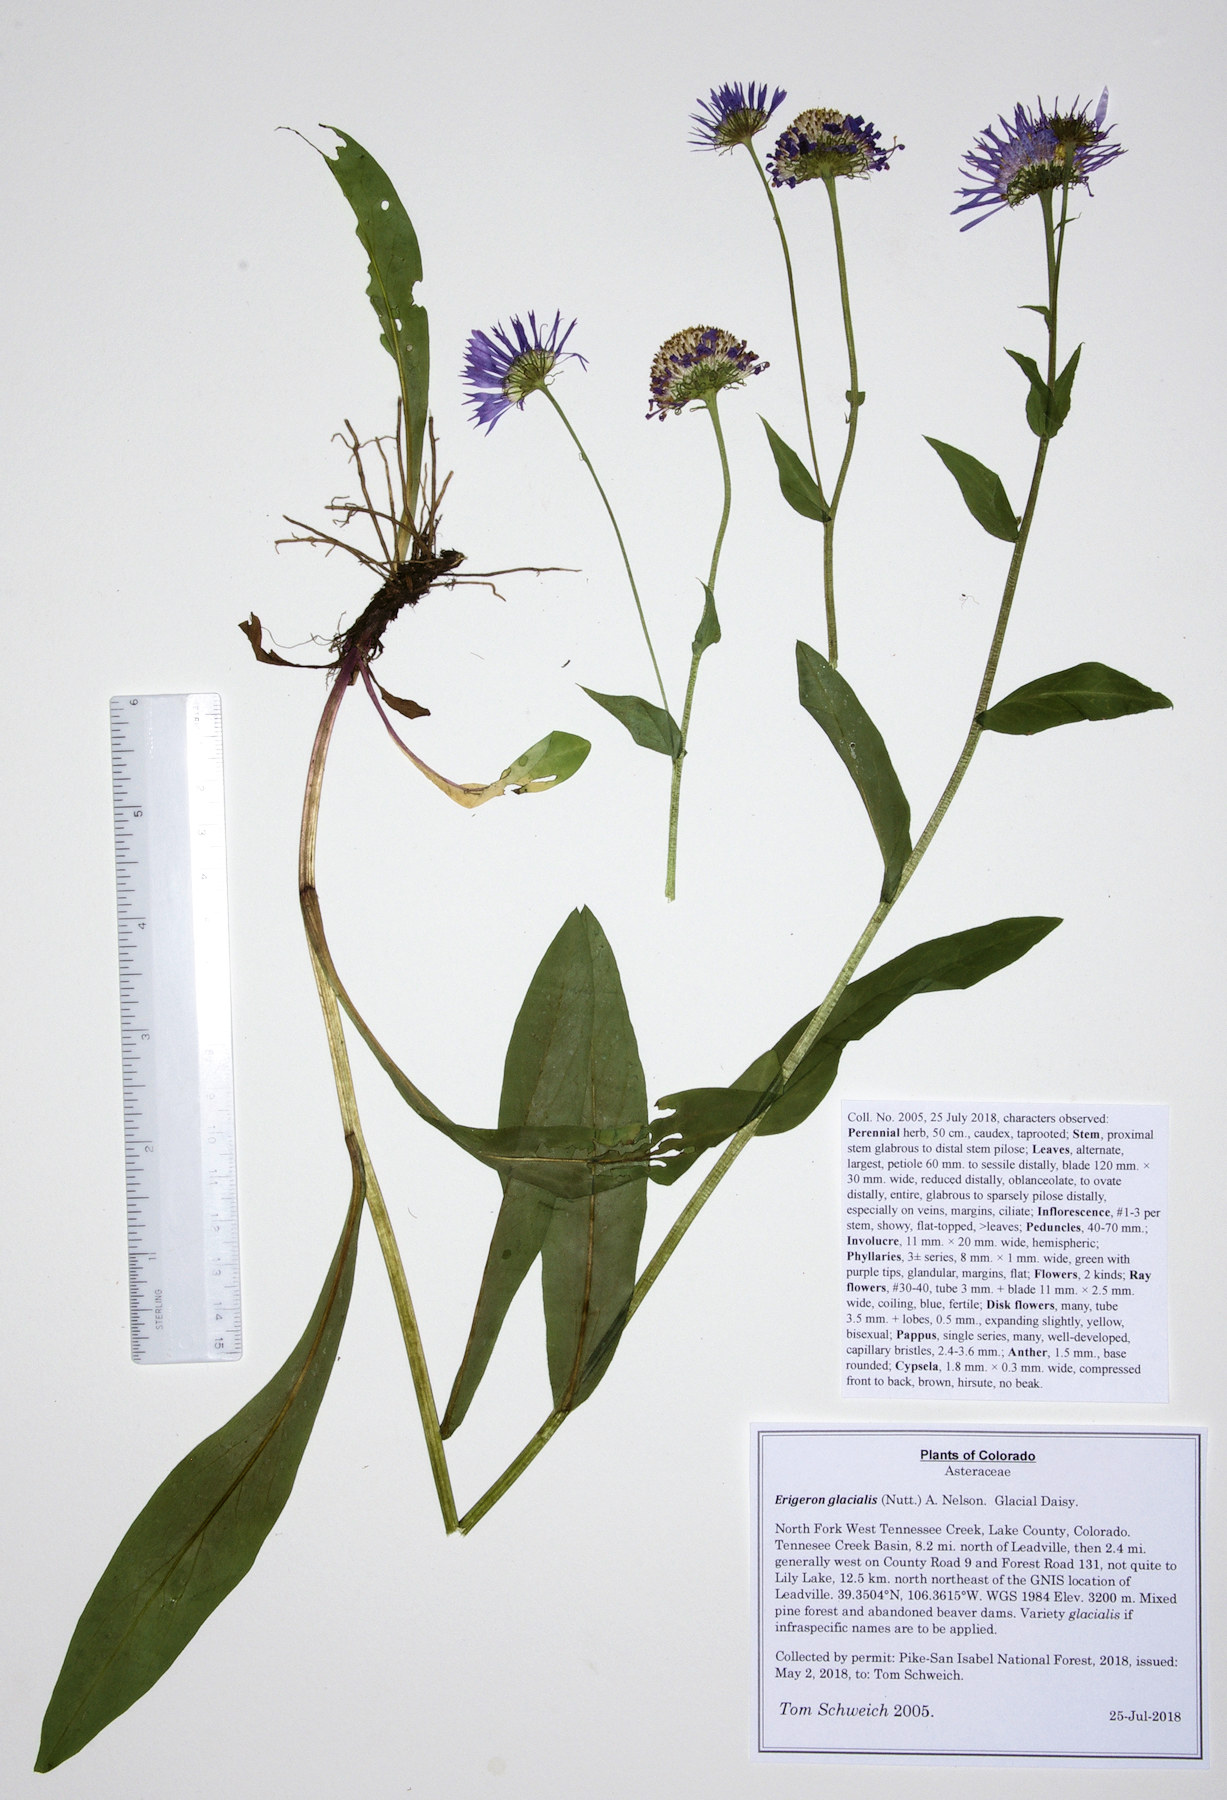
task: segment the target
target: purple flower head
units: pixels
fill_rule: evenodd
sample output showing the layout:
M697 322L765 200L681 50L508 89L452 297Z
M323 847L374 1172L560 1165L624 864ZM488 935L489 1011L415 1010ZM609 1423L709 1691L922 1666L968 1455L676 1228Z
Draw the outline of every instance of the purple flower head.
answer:
M679 412L693 401L704 402L725 387L742 385L748 377L762 373L769 365L730 333L713 327L691 327L676 334L664 343L654 357L650 374L651 402L647 416L663 419L671 412Z
M786 97L786 90L776 88L768 106L766 84L735 83L712 89L708 100L696 101L701 110L690 117L696 129L691 136L692 147L702 150L724 151L741 144L748 145L753 136L763 129L773 113Z
M529 311L527 329L519 317L513 317L509 327L494 326L492 336L475 329L468 340L462 377L470 386L465 402L474 408L473 425L485 425L488 432L507 409L514 405L522 407L529 393L547 388L549 377L561 359L574 358L587 367L584 357L563 349L577 321L561 331L561 313L557 313L548 330L538 324L534 313Z
M1089 177L1124 152L1122 146L1106 141L1114 127L1104 128L1109 96L1105 87L1093 115L1077 101L1064 112L1057 100L1048 111L1038 99L1035 114L1017 103L1012 121L1000 116L1001 134L991 125L978 137L965 157L961 173L976 184L957 190L962 200L953 213L977 212L961 229L966 230L1002 207L1016 207L1032 195L1068 186L1089 185Z
M889 170L891 156L905 146L895 143L886 149L880 145L881 133L861 116L844 115L833 109L821 108L803 111L780 136L766 166L774 186L794 188L801 181L834 177L864 177L874 172Z

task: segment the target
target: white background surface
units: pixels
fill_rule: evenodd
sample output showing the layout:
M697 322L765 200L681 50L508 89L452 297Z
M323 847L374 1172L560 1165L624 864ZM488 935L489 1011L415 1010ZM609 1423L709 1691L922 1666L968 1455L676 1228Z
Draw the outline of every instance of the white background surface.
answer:
M591 764L562 792L461 815L411 773L362 706L345 708L325 807L320 877L340 967L392 1049L455 1118L493 1121L505 1041L531 971L569 906L591 904L617 950L652 1094L730 1078L824 991L876 896L875 849L847 777L793 698L792 641L818 638L811 531L779 501L755 413L800 436L775 233L747 159L695 156L685 144L694 97L723 80L778 80L794 103L860 111L908 145L889 174L843 195L866 405L841 525L842 658L923 817L953 761L990 632L1006 551L973 525L921 433L969 447L1021 494L1032 454L1020 378L999 347L1037 348L1042 239L1035 207L960 235L948 215L958 160L974 134L1017 99L1111 93L1127 156L1103 174L1072 238L1062 311L1067 345L1086 339L1073 416L1055 447L1001 681L1098 657L1171 694L1175 712L984 745L951 818L877 947L884 959L922 938L1013 913L1062 913L1067 923L1025 961L972 992L919 999L848 1056L840 1080L855 1091L1171 1102L1172 1402L1110 1411L1112 1425L1220 1422L1220 1360L1221 508L1220 26L1204 6L884 4L862 10L635 4L589 19L562 5L256 3L5 6L7 597L5 1176L4 1793L111 1797L639 1799L980 1794L977 1770L757 1768L748 1759L752 1698L748 1421L917 1418L918 1409L840 1401L837 1112L748 1152L637 1319L603 1387L469 1541L442 1538L386 1285L368 1234L341 1358L291 1501L251 1574L152 1693L68 1766L32 1777L39 1721L75 1618L125 1527L170 1466L268 1379L302 1330L336 1239L349 1183L293 887L297 812L321 678L257 667L234 623L255 609L285 647L333 630L368 598L363 573L302 550L272 553L282 511L313 517L348 480L332 430L387 428L393 393L347 208L326 169L280 125L341 124L390 170L420 231L433 336L435 417L454 482L443 535L478 567L550 562L582 572L432 597L394 632L381 677L433 709L414 742L452 776L487 779L552 726L592 736ZM128 1362L107 700L113 692L220 690L226 716L247 1355L235 1369L137 1369ZM775 365L725 410L738 490L719 591L725 642L705 660L687 774L679 903L658 900L668 773L574 687L646 691L642 651L596 496L542 402L475 435L455 380L467 331L528 307L576 314L588 375L569 365L558 389L620 505L673 685L680 685L719 496L704 420L644 423L651 353L683 324L727 325ZM364 1109L442 1390L458 1358L498 1196L495 1179L418 1125L363 1067ZM532 1281L455 1451L456 1485L470 1500L548 1410ZM789 205L829 461L845 383L821 193ZM1002 1795L1212 1794L1210 1766L995 1771ZM1009 1421L1102 1422L1103 1408L1009 1408ZM687 1188L652 1191L651 1239Z

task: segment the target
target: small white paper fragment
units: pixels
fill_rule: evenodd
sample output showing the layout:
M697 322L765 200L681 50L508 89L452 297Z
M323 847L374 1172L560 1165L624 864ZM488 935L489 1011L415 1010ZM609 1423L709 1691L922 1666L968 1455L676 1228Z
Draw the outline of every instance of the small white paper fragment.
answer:
M847 1100L842 1108L845 1282L844 1391L848 1396L956 1400L1163 1401L1167 1399L1166 1223L1168 1115L1166 1106L1053 1102Z
M761 1426L753 1428L757 1534L757 1754L764 1756L970 1757L1183 1760L1201 1757L1200 1436L1195 1432Z

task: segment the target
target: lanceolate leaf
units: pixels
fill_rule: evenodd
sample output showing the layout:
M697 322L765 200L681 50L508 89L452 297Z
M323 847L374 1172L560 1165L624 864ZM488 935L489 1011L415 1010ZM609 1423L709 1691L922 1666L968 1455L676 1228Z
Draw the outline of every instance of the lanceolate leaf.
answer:
M1157 709L1170 708L1172 703L1166 696L1099 662L1088 662L1039 678L1021 687L979 715L979 723L986 730L1014 735L1033 734L1066 723L1106 720Z
M1036 436L1050 439L1059 431L1069 413L1073 385L1081 350L1078 346L1051 389L1045 381L1034 359L1012 349L1006 352L1026 374L1030 385L1026 408L1028 423Z
M641 1177L645 1158L644 1120L622 1131L599 1131L579 1125L552 1127L531 1125L502 1129L465 1128L432 1117L428 1120L460 1147L507 1179L520 1179L560 1199L582 1198L593 1192L606 1192Z
M707 584L703 584L705 598L704 609L692 643L692 654L700 657L706 649L719 642L722 634L715 606L714 596Z
M1070 410L1072 388L1081 353L1081 345L1079 345L1056 380L1053 391L1052 416L1054 421L1052 429L1054 434L1064 422Z
M646 1160L646 1121L625 1129L595 1129L572 1125L557 1127L531 1124L504 1128L480 1128L454 1123L409 1077L390 1056L355 1005L338 974L327 947L318 900L313 890L304 890L301 901L312 945L339 1003L401 1097L420 1118L478 1160L495 1170L504 1180L519 1179L559 1197L580 1197L614 1188L642 1177Z
M555 1407L569 1409L581 1403L598 1383L617 1344L617 1327L632 1290L646 1204L646 1086L620 980L611 949L595 917L587 910L571 913L537 969L517 1019L507 1053L499 1118L501 1132L560 1131L590 1142L599 1136L639 1146L637 1163L615 1187L601 1187L590 1177L587 1192L551 1194L517 1174L507 1180L467 1345L442 1424L444 1436L459 1427L487 1365L508 1308L537 1256L541 1256L549 1373ZM609 1338L594 1368L585 1367L592 1350Z
M830 513L819 487L797 453L777 434L766 420L762 419L776 465L780 488L784 498L793 509L803 516L818 522L829 521Z
M1055 918L1025 917L1008 919L922 943L848 986L819 1036L785 1085L781 1080L782 1066L814 1015L808 1012L727 1088L694 1089L663 1097L658 1104L671 1112L652 1121L653 1155L662 1159L651 1169L652 1179L670 1185L701 1155L761 1114L760 1136L792 1130L815 1109L832 1086L845 1045L866 1035L904 1001L919 993L968 988L1023 956L1061 922Z
M334 157L324 157L357 218L357 235L368 257L370 280L367 291L381 326L381 342L396 362L408 445L407 490L411 504L417 493L428 407L429 343L427 312L413 298L413 288L422 278L421 256L414 228L388 176L364 148L336 127L326 127L339 137L342 145Z
M958 483L965 502L974 517L989 534L1012 543L1018 538L1018 522L999 476L967 453L932 437L925 437Z
M582 691L624 725L637 744L675 758L682 752L682 740L680 730L670 713L663 708L638 696L605 694L585 687Z
M1026 407L1027 421L1034 434L1042 438L1052 435L1053 396L1034 359L1022 353L1007 349L1006 353L1022 370L1030 383Z
M897 887L902 870L911 852L910 809L881 736L848 683L824 656L801 641L796 651L800 702L821 726L839 754L860 792L881 849L885 870L881 898L890 900Z
M47 1710L36 1769L47 1772L69 1758L156 1683L216 1607L246 1574L287 1501L337 1354L352 1285L364 1192L360 1169L355 1162L354 1189L341 1238L317 1305L301 1340L277 1374L233 1419L195 1448L166 1478L124 1537L80 1617Z

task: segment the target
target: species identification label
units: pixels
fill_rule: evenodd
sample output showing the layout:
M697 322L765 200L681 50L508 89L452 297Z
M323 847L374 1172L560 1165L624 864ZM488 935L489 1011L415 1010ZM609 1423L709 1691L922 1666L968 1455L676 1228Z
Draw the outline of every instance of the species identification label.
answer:
M1201 1756L1199 1434L1185 1431L985 1430L760 1426L754 1428L754 1475L757 1505L758 1754L1193 1760Z

